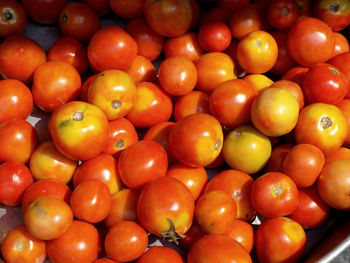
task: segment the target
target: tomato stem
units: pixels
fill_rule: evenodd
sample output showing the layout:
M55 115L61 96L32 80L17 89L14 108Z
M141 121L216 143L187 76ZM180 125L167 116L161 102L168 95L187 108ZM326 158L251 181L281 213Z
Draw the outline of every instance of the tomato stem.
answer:
M185 235L180 234L175 231L175 227L174 224L170 218L167 218L168 221L170 225L170 229L167 231L162 233L161 235L162 239L163 239L169 242L173 242L177 245L179 245L178 239L179 240L185 238Z

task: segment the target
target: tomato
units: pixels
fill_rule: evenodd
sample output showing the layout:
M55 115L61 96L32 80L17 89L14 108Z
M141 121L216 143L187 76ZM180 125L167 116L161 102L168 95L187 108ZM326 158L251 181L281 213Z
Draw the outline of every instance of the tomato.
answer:
M54 143L57 149L66 156L74 160L86 160L98 155L106 147L108 140L108 120L104 113L97 107L89 103L78 101L74 101L69 103L65 104L60 107L50 115L49 124L49 130Z
M103 152L109 154L114 156L112 157L118 157L122 150L135 143L138 141L138 137L137 132L135 128L130 121L122 117L115 120L108 122L109 130L108 142L106 147Z
M232 79L236 79L234 72L234 64L232 59L227 54L220 52L211 52L201 55L195 62L196 67L198 76L198 81L196 87L199 90L210 93L214 89L220 84L225 81Z
M130 110L133 106L136 100L136 87L134 82L130 75L123 71L119 70L106 70L102 72L93 80L88 89L88 102L97 106L103 111L109 120L114 120L121 117L125 116Z
M27 187L33 184L33 179L32 175L27 167L23 164L18 162L14 162L10 161L11 162L5 162L0 165L0 188L2 189L0 193L0 203L10 206L16 206L21 203L23 194Z
M296 222L288 218L282 217L278 217L276 218L268 219L264 220L257 230L256 235L256 249L258 257L261 263L268 262L297 262L304 253L306 240L305 232L301 226Z
M194 200L191 194L185 185L178 180L169 176L165 176L154 180L144 187L140 195L137 206L137 217L142 226L149 232L156 235L160 235L164 239L168 238L177 243L177 239L187 232L191 225L193 220L194 208ZM162 203L158 201L162 199Z
M105 250L107 255L113 259L117 261L123 262L132 261L138 258L143 254L147 247L148 241L148 237L146 231L138 224L134 222L130 221L122 221L117 223L111 228L109 230L105 239L104 244Z
M278 54L278 47L276 42L272 35L265 31L261 30L257 30L252 32L251 32L241 39L238 45L237 50L237 58L240 65L246 72L253 73L264 73L268 71L273 67L277 60Z
M172 114L172 110L173 106L171 99L167 93L162 90L159 86L153 83L149 82L140 82L136 84L136 100L133 106L125 117L135 126L138 127L149 127L157 123L161 122L168 121Z
M195 242L205 235L206 235L202 230L197 222L194 220L190 228L186 233L186 234L180 241L181 246L187 250L189 250Z
M42 110L48 112L52 112L60 106L66 103L78 99L81 85L81 79L77 70L68 63L59 61L50 61L40 65L34 72L32 91L35 104Z
M287 134L288 133L293 130L297 123L299 114L299 104L297 100L292 93L288 90L278 88L274 88L270 87L260 92L253 102L252 106L251 115L251 119L255 127L264 134L268 136L275 137Z
M274 28L281 29L289 28L297 19L299 15L299 8L295 0L273 0L269 3L267 13L267 19L270 25L274 27Z
M236 219L233 223L228 231L223 234L235 240L241 244L249 253L252 251L254 243L254 238L255 236L254 231L252 225L242 220Z
M81 263L92 262L98 258L100 247L100 240L98 232L92 224L78 220L74 220L71 225L65 233L58 238L54 239L47 242L47 251L49 259L53 262L58 263Z
M263 74L248 74L242 78L249 83L256 91L258 93L263 90L271 86L274 82L274 81L265 75Z
M232 10L234 10L242 6L248 5L250 2L250 0L218 0L217 6L218 5L219 7L226 8Z
M296 82L298 85L302 86L302 82L304 77L308 71L309 69L309 67L299 66L295 66L291 68L284 73L281 78L283 80L288 80Z
M212 92L210 96L209 103L210 110L211 114L217 118L221 124L230 127L236 127L241 125L250 123L251 108L253 101L256 97L257 93L250 83L242 79L235 79L226 81L218 85Z
M103 16L108 14L111 12L111 8L110 5L109 0L81 0L81 2L83 2L91 6L99 15L99 16Z
M45 142L38 146L31 156L29 163L30 170L33 176L36 180L40 180L52 178L56 179L64 184L66 184L71 180L76 169L79 163L70 159L61 154L56 148L52 140Z
M135 0L131 2L126 0L110 0L109 2L110 6L114 13L121 17L129 19L132 18L142 16L145 2L145 0Z
M340 148L330 154L326 156L325 163L327 163L331 162L335 160L348 159L350 159L350 149L345 147L340 147Z
M350 48L349 46L349 42L346 37L342 34L338 32L334 32L335 41L335 45L333 55L334 56L344 53L349 52Z
M98 75L99 74L94 74L89 76L88 76L86 80L83 83L80 89L80 93L79 96L81 101L87 102L88 100L88 91L89 87L92 82Z
M104 223L108 229L117 223L121 221L132 221L137 222L137 204L140 193L136 190L126 188L117 192L112 195L111 208L108 215L104 221Z
M181 56L174 56L163 59L160 64L158 72L158 79L161 86L168 94L176 96L180 96L185 95L192 91L195 87L197 82L197 71L195 66L193 62Z
M239 170L243 172L251 174L255 173L259 171L264 167L268 160L271 154L272 147L269 138L260 132L254 127L250 125L244 125L236 128L229 133L225 138L222 151L225 161L231 168Z
M230 17L232 13L232 11L226 8L218 7L215 8L215 7L206 11L201 17L199 22L199 26L201 26L207 23L214 22L222 22L228 25Z
M83 44L76 39L72 37L61 37L55 41L50 48L48 52L47 59L49 61L61 61L66 62L73 66L79 73L81 75L85 74L88 69L89 65L88 57L87 56L87 52Z
M296 185L292 179L286 175L282 173L278 172L270 172L262 175L255 180L252 185L251 192L251 201L254 208L258 213L265 217L270 217L268 218L284 216L291 214L298 206L299 201L298 196L298 190Z
M32 111L33 107L33 99L32 94L29 88L21 82L17 80L11 79L5 80L0 80L0 123L12 119L26 119Z
M341 102L336 105L342 112L347 121L347 125L349 131L350 129L350 100L348 99L343 99ZM348 132L347 136L343 144L345 146L346 146L350 145L350 133Z
M348 131L346 119L339 108L333 105L321 103L313 103L304 108L300 113L298 121L294 131L295 139L298 144L303 143L313 144L320 149L326 156L340 148L343 144L346 138Z
M43 263L46 257L46 242L42 240L36 238L31 235L26 229L25 225L21 225L9 231L1 246L1 253L4 259L8 263Z
M0 162L12 161L24 163L24 164L28 162L32 154L36 148L38 144L38 136L36 131L27 121L18 119L13 119L0 123L0 143L1 147L0 156Z
M118 263L118 262L108 258L101 258L99 259L95 260L97 261L93 261L93 263Z
M350 83L350 69L349 65L350 59L350 52L345 52L347 53L340 54L332 58L328 61L328 63L335 66L336 67L343 73L347 76L348 82L349 83ZM348 92L345 98L349 99L350 97L350 85L349 85Z
M138 54L152 61L159 57L159 56L163 50L165 42L165 38L150 28L145 19L140 17L132 19L126 26L126 31L131 35L136 42L138 46ZM130 6L130 1L125 1L125 5L127 2ZM145 0L141 1L144 2Z
M116 25L108 25L110 26L105 26L97 31L93 36L90 41L88 47L88 56L91 66L98 71L102 71L110 69L122 70L126 70L130 67L138 52L138 47L136 41L122 28Z
M233 37L237 39L241 39L251 32L261 29L261 19L259 14L256 9L249 5L245 5L234 10L229 20L229 26Z
M14 35L20 35L24 30L26 26L27 22L27 16L23 6L16 1L10 0L5 0L1 2L0 7L0 38L4 39Z
M151 246L137 261L137 263L160 263L164 262L173 263L185 263L184 259L174 250L170 248L161 246Z
M193 167L206 166L215 160L221 151L223 142L223 134L221 126L218 120L214 117L208 114L200 113L195 113L179 120L172 128L169 135L169 142L170 148L176 159L177 159L182 163Z
M134 81L135 83L142 82L154 82L157 78L157 73L156 69L150 60L142 56L138 55L133 61L129 69L126 71Z
M59 16L60 12L61 11L68 1L66 0L21 0L23 6L24 6L25 10L30 18L36 22L43 24L52 24L58 21Z
M118 161L119 173L122 180L125 185L129 188L139 190L143 188L147 183L157 178L165 176L168 164L166 152L162 146L156 142L152 141L141 140L125 149L120 155Z
M27 187L23 194L21 205L23 215L27 209L32 202L39 197L44 196L50 196L65 201L68 205L71 195L71 191L69 187L57 179L44 179L35 182Z
M246 249L237 241L226 236L222 235L208 234L210 235L206 235L193 244L189 252L187 260L188 263L205 263L226 262L230 262L251 263L252 259Z
M207 93L197 90L193 90L187 94L180 97L176 100L174 107L174 117L175 121L177 121L189 115L196 113L208 113L210 112L209 105L209 96Z
M323 200L330 206L337 209L342 210L350 210L349 182L350 172L350 160L346 159L341 160L335 160L326 164L323 169L317 181L318 192Z
M299 15L298 19L301 19L305 17L309 17L312 16L312 6L313 4L311 0L298 0L294 1L296 2L299 8Z
M318 19L311 17L307 17L296 21L290 28L288 35L287 45L287 49L291 57L298 63L305 66L310 66L313 64L318 63L325 62L330 59L333 55L335 41L332 29L326 24L322 21Z
M289 144L282 144L277 146L272 149L271 155L264 169L267 172L283 172L283 163L285 158L288 153L294 146L295 145Z
M196 27L199 21L201 13L201 9L198 3L197 4L197 0L189 0L191 5L192 13L192 18L190 28L190 30L194 30Z
M192 20L192 9L191 4L189 0L182 0L178 1L172 0L154 1L156 0L145 0L144 11L144 16L149 26L156 32L163 36L168 37L175 37L183 34L187 32L191 26ZM158 21L162 21L161 23Z
M316 185L307 188L299 189L299 205L293 213L288 216L297 222L305 229L310 229L318 227L322 225L328 217L330 210L328 205L323 201L318 192Z
M230 29L225 23L221 22L210 22L200 26L200 27L198 35L198 41L202 49L208 52L219 52L223 51L228 48L231 42L232 37Z
M72 210L68 204L63 200L54 197L48 196L42 196L35 199L28 207L25 211L24 215L24 219L26 227L29 233L35 237L44 240L51 240L56 238L60 236L68 229L71 224L73 219L73 215Z
M22 36L13 36L4 40L0 45L0 72L1 76L5 79L16 79L27 84L31 82L33 77L33 73L38 66L46 62L46 56L45 51L41 48L37 42L26 37Z
M304 107L304 103L305 104L303 91L299 85L295 82L287 80L278 80L271 85L270 88L279 88L284 89L290 91L295 98L296 98L299 105L299 110L300 110Z

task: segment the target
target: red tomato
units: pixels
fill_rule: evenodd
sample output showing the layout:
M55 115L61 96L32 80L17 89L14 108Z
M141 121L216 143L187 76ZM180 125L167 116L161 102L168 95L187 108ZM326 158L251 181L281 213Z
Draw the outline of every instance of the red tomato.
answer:
M181 244L185 249L190 250L193 244L205 235L206 235L202 230L197 222L194 220L189 230L187 231L185 236L180 240Z
M79 96L81 101L87 102L88 100L88 91L89 87L92 82L98 75L99 74L92 74L94 75L90 75L83 83L81 87Z
M122 28L116 25L110 25L104 27L100 29L94 34L89 43L88 48L88 56L91 66L98 71L108 70L109 69L126 70L130 67L138 52L138 47L136 41Z
M270 88L279 88L284 89L290 91L297 100L299 105L299 110L301 110L303 108L305 103L304 98L303 90L301 88L296 82L287 80L278 80L271 84Z
M130 221L122 221L115 224L108 232L104 242L104 247L107 255L113 259L117 261L124 262L136 260L138 258L143 254L147 247L148 241L148 237L146 231L138 224L134 222Z
M1 253L4 259L8 263L29 263L27 262L43 263L46 257L46 242L42 240L36 238L31 235L26 229L25 225L21 225L9 231L1 246Z
M190 30L194 30L198 23L200 18L201 12L199 4L198 5L197 0L189 0L191 5L192 13L192 18L190 28Z
M92 262L97 259L100 249L101 243L99 235L97 230L92 224L78 220L74 220L71 225L65 233L58 238L47 242L47 251L49 259L53 262L58 263L81 263Z
M291 68L284 73L281 78L283 80L288 80L296 82L299 86L302 86L302 82L304 77L308 71L309 69L309 67L299 66L295 66Z
M35 21L36 22L43 24L52 24L58 21L59 16L60 12L66 4L69 1L65 0L23 0L21 1L29 17Z
M21 82L17 80L11 79L5 80L0 80L0 123L12 119L26 119L32 111L33 107L33 97L29 88Z
M34 73L32 91L35 104L43 111L52 112L63 104L78 99L81 85L81 79L77 70L71 65L65 62L57 61L50 61L45 63L44 63L37 68Z
M83 2L91 6L99 15L99 16L103 16L106 15L111 12L111 9L110 5L109 0L81 0L81 2Z
M44 50L35 41L23 36L13 36L4 40L0 45L0 72L1 76L5 79L16 79L25 83L31 83L35 69L40 65L46 62L46 55Z
M157 73L156 69L150 60L142 56L138 55L133 61L130 67L126 72L132 77L135 83L142 82L154 82L157 78Z
M0 188L2 189L0 192L0 203L10 206L16 206L21 203L23 194L27 187L33 184L33 178L31 174L29 169L22 163L9 161L10 162L5 162L0 165Z
M16 1L10 0L3 0L0 4L0 11L1 15L0 22L0 38L4 39L14 35L20 35L24 30L27 24L27 16L23 6Z
M299 11L299 15L298 19L303 19L301 18L312 16L312 6L313 4L311 0L296 0L297 5L298 3Z
M95 260L97 261L93 261L93 263L118 263L118 262L108 258L101 258L99 259Z
M288 153L288 152L295 146L291 144L281 144L272 149L271 155L264 169L265 169L266 172L283 172L283 163L285 158Z
M255 235L254 232L252 225L242 220L236 219L233 223L228 231L223 234L235 240L241 244L249 253L251 252L253 248Z
M334 57L328 61L328 63L335 66L336 67L343 73L347 76L348 82L349 84L350 82L350 52L345 52L347 53L340 54ZM350 97L350 83L348 87L348 92L345 98L349 99Z
M188 263L201 263L230 262L251 263L252 259L246 249L237 241L226 236L222 235L208 234L210 235L206 235L193 244L189 252L187 260Z
M109 0L109 2L110 6L114 13L121 17L129 19L132 18L142 16L144 8L145 0L136 0L132 1L124 0Z
M171 263L185 263L184 259L174 250L170 248L161 246L152 246L138 259L136 263L160 263L164 262Z
M346 37L342 34L338 32L334 32L335 41L335 45L333 55L334 56L344 53L349 52L350 47L349 46L349 42Z
M350 149L345 147L340 147L339 149L326 156L325 162L327 163L331 162L335 160L348 159L350 159Z
M299 8L295 0L271 0L273 1L269 2L267 13L267 19L270 25L278 29L283 29L288 28L296 21L299 16Z
M341 102L336 105L342 112L347 121L347 123L348 131L350 130L350 100L348 99L343 99ZM350 133L348 132L348 133L345 140L343 144L345 146L350 146Z
M219 7L215 8L215 7L206 11L201 17L199 22L199 26L201 26L207 23L214 22L222 22L226 24L230 23L229 22L229 19L232 13L232 11L226 8Z
M285 216L291 214L298 206L299 199L298 198L298 190L296 185L292 179L286 175L282 173L278 172L269 172L259 177L253 182L251 190L251 201L254 208L258 213L265 217L276 217Z
M282 217L275 218L264 220L257 230L256 235L256 249L258 257L261 263L268 262L297 262L304 253L306 240L305 232L300 224L288 218Z
M234 10L242 6L248 5L250 2L250 0L218 0L218 1L217 5L222 8L231 9L229 10Z
M12 161L24 163L27 163L38 144L38 136L36 131L27 121L18 119L13 119L15 120L10 120L0 123L0 143L1 147L0 156L0 162Z
M119 172L121 178L123 182L128 188L140 190L149 182L157 178L165 176L168 165L167 157L166 152L162 146L156 142L152 141L141 140L125 149L120 155L118 162Z
M163 1L145 0L144 11L144 16L149 26L156 32L163 36L168 37L175 37L183 34L187 32L191 26L192 20L192 9L191 4L189 0L165 0Z
M231 42L232 37L230 29L225 23L221 22L210 22L201 26L199 30L198 37L198 41L202 49L208 52L219 52L223 51L228 48Z

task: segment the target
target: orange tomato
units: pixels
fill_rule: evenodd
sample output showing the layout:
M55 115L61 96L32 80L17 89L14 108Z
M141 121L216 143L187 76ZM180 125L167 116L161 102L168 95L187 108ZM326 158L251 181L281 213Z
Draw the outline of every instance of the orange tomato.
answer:
M157 77L157 73L155 68L151 61L145 57L138 55L133 61L129 69L126 71L129 75L133 79L135 83L142 82L153 82L155 81Z

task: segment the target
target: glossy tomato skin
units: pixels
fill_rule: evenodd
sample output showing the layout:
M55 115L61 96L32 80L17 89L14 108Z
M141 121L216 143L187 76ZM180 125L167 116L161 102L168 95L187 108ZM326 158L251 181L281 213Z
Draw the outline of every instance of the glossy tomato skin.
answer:
M293 144L282 144L273 148L269 160L264 168L265 171L268 172L283 172L283 163L285 158L288 153L294 146Z
M248 81L251 86L253 86L257 93L261 93L259 92L271 86L274 82L273 80L266 76L267 75L256 73L252 73L254 74L248 74L243 77L244 80Z
M308 71L309 69L309 67L301 66L294 66L288 70L282 75L281 80L288 80L296 82L300 87L302 84L303 79Z
M98 107L88 103L79 101L74 101L63 105L51 114L49 121L49 130L56 147L62 154L74 160L84 160L89 159L99 154L106 147L108 140L108 120L104 113Z
M16 1L6 0L5 0L1 2L0 7L1 18L0 19L0 38L4 39L13 35L17 35L21 34L24 30L26 26L27 22L27 16L23 6Z
M350 84L350 68L349 64L350 60L350 52L346 52L342 54L340 54L330 59L327 63L328 63L335 66L336 67L343 73L347 76L348 81ZM349 99L350 97L350 85L348 91L348 92L345 98Z
M13 119L15 120L10 120L0 123L0 143L1 147L0 156L0 162L13 161L20 162L25 164L29 161L30 157L36 148L38 144L38 136L36 131L27 121L18 119Z
M130 67L127 71L127 72L133 79L135 83L142 82L153 82L155 81L157 77L157 73L156 69L150 60L140 55L138 55L133 61Z
M305 103L305 100L302 88L296 82L288 80L277 80L269 87L274 88L279 88L284 89L290 91L295 98L296 98L299 105L299 110L300 110L304 107Z
M339 149L333 152L327 156L326 157L326 163L327 163L331 162L335 160L346 159L350 159L350 149L346 147L340 147Z
M136 0L131 2L126 0L109 0L109 4L114 13L115 13L119 16L125 18L130 19L130 18L142 16L145 2L145 0Z
M0 203L10 206L16 206L21 203L23 194L27 187L31 185L34 181L29 169L23 164L18 162L14 162L10 161L11 162L5 162L0 165L0 186L2 190L0 193Z
M34 0L36 1L28 0L23 0L21 1L29 17L35 21L42 24L52 24L58 21L59 14L68 1L66 0Z
M223 234L235 240L241 244L249 253L252 251L254 245L254 241L255 237L254 230L251 224L247 222L242 220L236 219L233 223L228 231Z
M109 14L111 11L111 9L110 5L109 0L83 0L80 2L83 2L91 6L99 15L99 16L103 16Z
M334 56L344 53L349 52L350 47L349 46L349 42L346 37L342 34L338 32L334 32L335 41L335 45L333 55Z
M137 261L137 263L160 263L164 262L173 263L185 263L184 259L174 250L170 248L161 246L153 246L143 254Z
M3 257L6 262L11 263L41 263L45 261L46 255L46 242L42 240L36 238L31 235L26 229L25 225L21 225L9 231L1 246L1 253Z
M65 233L56 239L47 242L47 251L49 259L53 262L58 263L81 263L92 262L98 258L99 253L101 245L101 241L97 230L92 224L78 220L74 220L71 225Z
M126 70L130 67L133 60L136 56L138 52L138 47L136 42L125 30L120 27L116 25L110 25L104 27L100 29L94 34L89 43L88 48L88 57L91 65L95 70L100 71L111 69ZM111 43L107 45L104 43Z
M196 113L179 120L172 128L169 135L169 142L170 148L176 159L177 159L184 164L195 167L206 166L216 159L222 149L223 139L223 132L220 124L216 118L208 114L200 113Z
M225 23L221 22L210 22L201 26L199 30L198 36L198 40L200 45L202 49L208 52L219 52L223 51L228 48L231 42L232 37L230 29Z
M267 19L270 25L272 25L274 28L281 29L289 28L297 19L299 15L299 8L297 4L294 0L273 0L269 3L267 13Z
M304 252L305 248L306 238L305 233L300 224L288 218L282 217L273 218L264 220L257 230L256 235L256 249L259 260L263 263L272 262L297 262Z
M350 128L350 100L348 99L343 99L341 102L336 105L342 112L347 121L348 131ZM349 146L350 144L350 136L349 131L347 135L347 136L344 142L343 146Z
M33 97L30 90L26 85L21 82L17 80L12 79L0 80L0 122L3 122L7 120L14 119L26 119L32 111L33 107Z
M94 261L92 262L95 263L118 263L118 262L108 258L100 258Z
M97 76L98 75L97 73L92 75L91 75L87 77L87 78L82 84L80 91L79 97L81 101L88 102L88 91L89 87L92 82Z

